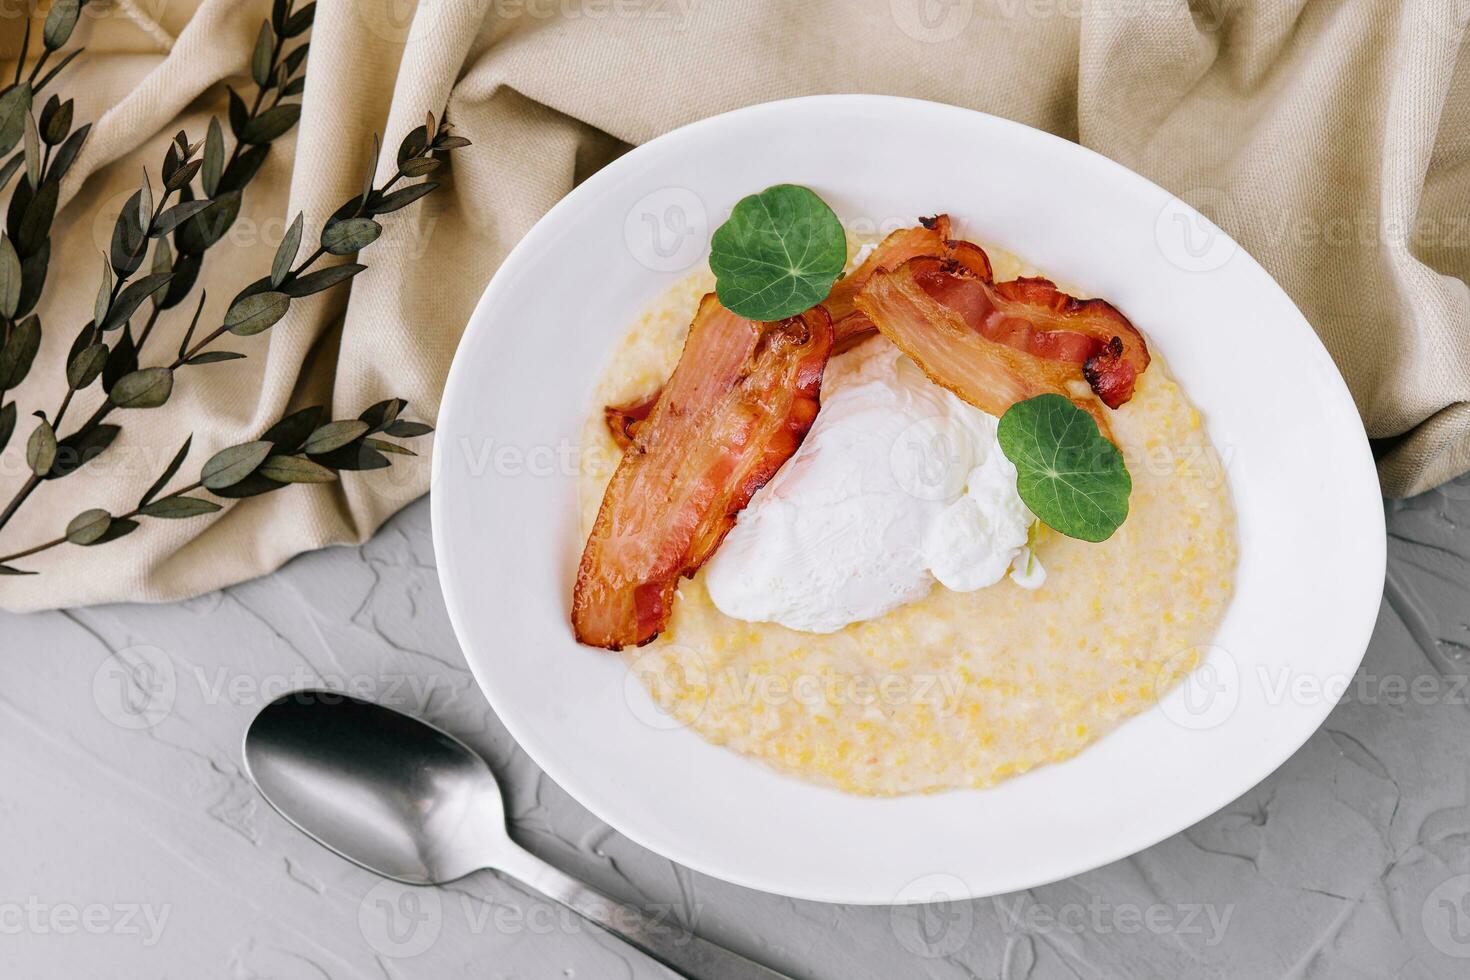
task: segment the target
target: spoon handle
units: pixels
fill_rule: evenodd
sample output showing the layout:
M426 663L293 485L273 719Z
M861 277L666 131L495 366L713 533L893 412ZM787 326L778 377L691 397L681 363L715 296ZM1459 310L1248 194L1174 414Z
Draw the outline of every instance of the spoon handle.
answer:
M627 941L661 963L694 980L793 980L787 976L762 966L734 952L702 939L671 919L656 921L638 909L604 895L517 846L512 852L498 854L494 868L532 888Z

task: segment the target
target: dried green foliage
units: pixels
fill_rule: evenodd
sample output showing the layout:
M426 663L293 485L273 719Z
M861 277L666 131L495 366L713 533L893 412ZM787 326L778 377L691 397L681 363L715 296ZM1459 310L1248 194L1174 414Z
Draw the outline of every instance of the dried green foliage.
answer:
M156 408L168 403L182 369L243 359L245 352L210 348L225 335L250 338L285 320L293 302L349 281L367 267L355 261L314 269L326 255L350 256L371 246L385 231L377 217L401 209L436 189L435 181L399 185L440 168L449 152L470 144L432 114L400 142L394 174L376 186L377 141L361 192L323 221L314 250L300 258L308 222L304 213L294 218L267 275L251 283L230 302L218 326L196 338L207 295L202 289L175 358L162 364L147 362L147 344L159 319L194 293L207 253L223 240L240 213L243 196L267 157L271 143L296 125L301 105L288 101L304 92L308 43L288 44L311 28L315 3L294 10L292 0L276 0L251 49L250 72L256 90L250 101L230 87L226 125L212 118L203 139L191 142L182 130L169 142L154 179L147 172L116 218L105 255L92 318L77 331L65 364L67 392L54 413L34 412L38 422L26 437L26 456L32 475L0 513L1 530L39 484L70 475L108 449L121 429L104 421L115 411ZM67 43L85 0L54 0L44 28L43 49L26 77L0 91L0 158L0 190L17 177L0 238L0 451L17 429L18 406L4 396L29 374L40 345L43 325L33 311L45 284L60 182L77 157L90 126L73 127L74 104L53 94L35 114L34 99L77 52L42 73L51 54ZM400 419L405 402L393 398L370 407L357 419L325 420L321 407L291 413L257 439L221 449L202 465L197 482L165 493L191 453L190 436L130 513L115 515L96 507L78 514L59 537L0 558L0 575L31 574L11 563L63 543L95 546L135 531L143 518L182 519L217 512L222 506L195 491L229 499L269 493L291 484L333 482L341 472L384 468L392 455L415 455L407 447L382 437L413 438L433 431L423 423ZM64 436L59 434L71 405L101 380L102 400L90 417Z

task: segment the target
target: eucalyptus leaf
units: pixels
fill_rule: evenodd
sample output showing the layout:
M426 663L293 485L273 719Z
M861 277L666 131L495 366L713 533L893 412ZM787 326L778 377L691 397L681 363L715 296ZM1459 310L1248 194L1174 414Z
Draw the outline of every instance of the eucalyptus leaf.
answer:
M274 455L267 458L258 471L260 476L283 483L320 483L333 482L338 478L332 470L313 461L292 455Z
M150 229L149 236L157 238L172 232L179 224L212 206L213 202L208 200L197 200L178 203L164 211ZM192 161L181 172L196 168L200 161Z
M835 212L810 189L783 183L742 199L712 237L709 264L716 277L716 291L721 304L738 315L752 320L769 321L797 315L825 299L846 264L847 250L845 234Z
M317 461L333 469L343 471L364 471L388 468L392 463L385 455L366 445L367 440L363 439L349 444L331 452L315 457Z
M401 413L408 405L404 399L390 398L374 404L360 414L359 418L368 424L372 432L381 431L398 418Z
M186 439L164 470L139 500L139 508L144 507L159 493L177 473L190 450L192 443L192 433Z
M166 190L177 191L192 181L194 177L200 170L203 164L202 159L194 159L183 164L167 178L165 184Z
M0 564L0 575L9 576L15 576L34 575L38 573L20 569L10 565Z
M15 315L19 305L22 286L22 270L20 258L13 244L7 235L0 234L0 317L10 319Z
M390 213L408 205L438 188L440 184L434 181L426 181L422 183L401 188L371 202L370 209L373 214Z
M400 144L396 160L397 165L401 167L405 162L422 154L428 145L428 134L425 126L418 126L407 134Z
M295 37L305 32L312 25L316 9L316 2L307 4L288 18L282 33L288 38Z
M206 197L214 197L218 189L224 161L224 150L221 126L217 117L211 117L206 136L201 171L201 185Z
M112 515L104 509L94 508L82 512L74 517L68 524L65 531L65 537L68 542L84 546L93 544L103 537L113 520Z
M111 240L110 255L112 267L118 276L129 276L138 268L143 258L143 244L146 239L138 218L141 192L135 192L125 203L115 223Z
M166 367L152 367L135 371L119 379L110 394L111 401L121 408L151 408L163 405L170 397L173 385L173 371Z
M130 325L125 325L118 339L112 343L102 375L104 392L111 394L118 381L138 369L137 349Z
M58 50L65 45L76 25L81 7L81 0L54 0L44 23L42 37L45 48L52 51Z
M328 252L335 255L347 255L357 252L377 239L382 231L382 226L370 218L358 217L328 222L321 235L321 245Z
M80 390L89 386L101 373L107 359L109 350L105 343L92 343L85 347L74 357L69 360L66 369L67 381L72 388Z
M300 211L286 233L278 248L273 261L270 279L272 288L278 288L292 270L302 237L304 224L304 212Z
M108 331L119 327L128 320L147 297L169 281L173 275L168 273L150 274L128 284L118 296L102 322L102 330Z
M303 43L287 54L284 60L284 66L288 75L293 74L305 60L309 52L310 43Z
M24 118L23 141L24 154L28 180L33 188L40 186L41 180L42 160L41 141L38 128L33 114L28 110Z
M316 429L305 442L301 449L310 455L318 455L330 452L368 434L369 428L368 423L360 420L340 420L328 423Z
M136 520L121 518L114 518L104 533L92 544L105 544L123 537L135 531L139 525Z
M201 481L206 488L217 491L238 483L256 471L274 449L272 443L262 440L229 447L215 454L204 465L201 471Z
M22 382L29 372L40 345L42 331L39 316L31 315L14 327L9 338L0 349L0 391L16 387Z
M233 135L238 140L244 127L249 119L249 112L243 100L232 87L227 87L228 95L228 118Z
M104 256L102 278L94 304L94 323L100 323L104 321L111 304L114 281L112 266Z
M143 175L143 183L139 191L138 206L138 226L143 230L145 237L151 233L154 210L154 204L153 193L146 169ZM170 145L170 154L174 152Z
M50 422L42 418L28 438L26 453L27 464L37 476L46 476L54 464L58 449L58 445L53 427Z
M287 484L269 479L258 473L251 473L241 480L228 486L211 490L217 496L229 499L237 499L251 497L278 490L283 489Z
M223 191L212 201L210 206L180 223L175 232L174 242L181 254L201 254L218 241L231 227L238 216L241 200L240 190Z
M0 96L0 154L8 153L22 139L25 115L29 110L32 98L32 90L28 83L22 82L5 90Z
M219 350L214 351L205 351L187 359L184 363L194 366L205 365L239 359L245 359L247 355L238 352Z
M16 313L17 317L26 315L36 306L44 286L49 264L51 246L49 238L42 242L41 247L29 255L22 257L21 294Z
M366 269L365 265L354 263L347 263L342 265L334 266L291 279L281 284L280 291L293 298L304 297L327 289L351 278Z
M45 477L49 479L57 479L70 475L106 451L121 430L118 425L102 424L89 428L84 428L58 442L55 462Z
M15 237L15 245L18 252L23 258L39 250L48 238L58 202L59 185L48 178L28 201L22 213Z
M439 168L443 164L440 160L430 157L412 159L399 167L400 171L404 176L412 178L425 175Z
M202 262L202 254L181 254L174 261L172 267L173 277L162 291L161 296L156 291L153 295L155 305L161 310L171 309L183 301L188 295L196 283Z
M74 100L69 99L63 103L59 102L56 96L52 96L42 114L40 122L41 137L48 146L55 146L63 142L70 132L74 111Z
M473 145L471 141L465 138L456 136L448 136L437 139L434 145L436 149L445 150L451 150L466 147Z
M262 22L254 47L251 59L251 75L257 86L263 88L267 86L270 76L274 51L274 37L269 20Z
M90 132L91 124L87 123L71 133L53 155L48 171L48 179L59 183L68 171L78 155ZM4 182L0 180L0 188Z
M282 97L290 97L302 95L304 92L306 80L305 75L292 79L283 86L281 91Z
M139 513L145 516L162 519L184 519L216 512L222 509L220 505L205 499L187 496L169 496L141 507Z
M1013 404L1001 418L997 431L999 447L1017 469L1017 490L1023 502L1047 525L1067 536L1093 542L1107 540L1126 519L1132 483L1121 453L1099 430L1096 422L1088 413L1061 395L1045 394Z
M250 336L264 331L280 320L289 308L290 298L282 292L268 291L244 297L232 304L225 316L224 324L230 332L240 336Z
M397 420L384 427L381 431L385 434L400 438L410 438L422 436L434 432L433 427L424 423L405 420Z
M262 436L262 440L272 442L274 454L288 454L298 452L319 424L323 413L322 406L311 406L297 411L283 418L268 429Z
M253 178L269 155L269 144L249 146L238 154L232 161L227 164L219 183L219 194L242 190Z
M300 118L301 106L295 103L283 103L274 106L248 121L243 128L239 138L243 142L253 144L267 144L291 129Z
M403 446L376 438L367 438L363 440L363 446L382 453L402 455L416 458L418 454Z
M17 420L17 405L13 401L0 406L0 453L7 447L14 431Z

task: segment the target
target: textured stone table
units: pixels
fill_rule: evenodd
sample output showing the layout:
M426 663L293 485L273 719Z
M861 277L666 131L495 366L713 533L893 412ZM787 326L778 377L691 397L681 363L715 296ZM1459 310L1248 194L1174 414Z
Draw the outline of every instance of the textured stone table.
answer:
M476 688L452 636L436 581L426 502L414 503L366 546L315 553L266 578L171 607L118 606L0 619L0 976L8 980L176 978L180 980L450 977L609 980L666 975L615 941L486 873L436 891L385 884L305 839L259 799L240 769L241 732L259 707L284 690L311 684L344 687L425 715L483 750L506 785L515 836L534 851L613 894L661 911L804 980L943 978L1465 978L1470 972L1470 481L1389 508L1389 584L1367 660L1324 727L1279 771L1216 815L1131 859L1032 892L926 909L840 908L762 895L694 874L626 842L569 799L508 738Z

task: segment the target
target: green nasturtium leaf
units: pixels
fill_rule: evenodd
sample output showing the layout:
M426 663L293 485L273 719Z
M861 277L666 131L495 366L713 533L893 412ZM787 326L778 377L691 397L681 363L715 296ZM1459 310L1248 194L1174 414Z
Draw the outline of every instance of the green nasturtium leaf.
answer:
M1122 455L1114 444L1102 435L1092 417L1063 396L1047 393L1012 405L1001 418L997 432L1000 448L1017 469L1017 490L1023 502L1047 525L1068 536L1096 543L1108 539L1127 518L1132 483Z
M727 221L712 235L710 266L716 276L718 300L728 309L747 319L769 321L797 315L825 299L846 265L847 250L844 231L834 211L810 189L783 183L739 201Z

